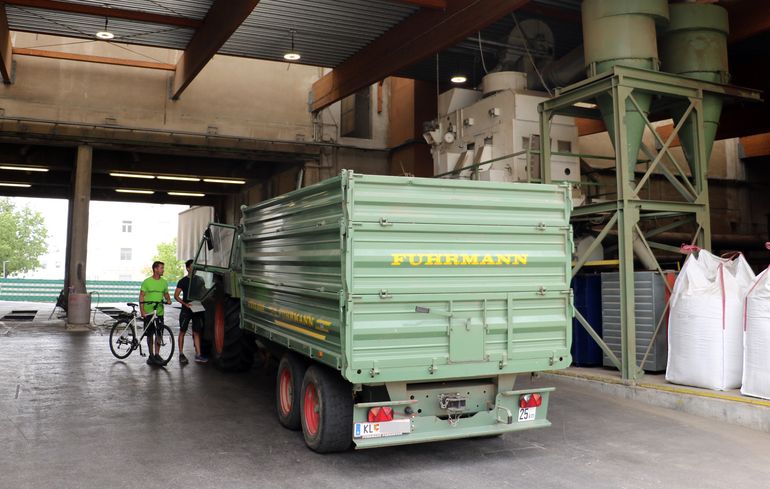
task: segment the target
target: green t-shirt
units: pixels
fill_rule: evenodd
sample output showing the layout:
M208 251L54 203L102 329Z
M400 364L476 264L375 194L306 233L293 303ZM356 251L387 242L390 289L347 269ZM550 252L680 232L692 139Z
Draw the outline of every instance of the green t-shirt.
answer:
M140 289L144 294L144 302L163 302L165 293L168 293L168 282L162 278L156 280L150 277L143 281ZM144 312L150 315L156 305L150 304L144 304ZM157 304L157 310L158 316L164 316L164 311L163 304Z

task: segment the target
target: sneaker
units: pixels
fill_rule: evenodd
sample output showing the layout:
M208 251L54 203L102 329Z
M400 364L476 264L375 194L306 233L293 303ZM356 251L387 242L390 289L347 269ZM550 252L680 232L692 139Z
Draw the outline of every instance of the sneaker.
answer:
M196 355L195 358L195 362L198 363L207 363L208 361L207 357L206 357L202 355Z
M189 362L186 356L182 353L180 353L179 358L179 360L180 364L185 365L189 363Z
M146 362L147 365L153 366L157 365L154 355L148 355Z
M161 355L154 355L156 364L160 366L165 366L167 362L164 361L160 356Z

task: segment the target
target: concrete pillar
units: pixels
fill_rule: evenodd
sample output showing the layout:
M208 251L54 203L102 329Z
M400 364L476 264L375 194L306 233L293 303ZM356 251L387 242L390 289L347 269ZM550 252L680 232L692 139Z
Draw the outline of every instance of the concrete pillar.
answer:
M92 153L92 147L88 146L78 146L73 192L71 202L71 212L69 218L69 239L67 254L68 262L68 282L65 286L74 288L74 293L86 293L86 275L89 210L91 191Z

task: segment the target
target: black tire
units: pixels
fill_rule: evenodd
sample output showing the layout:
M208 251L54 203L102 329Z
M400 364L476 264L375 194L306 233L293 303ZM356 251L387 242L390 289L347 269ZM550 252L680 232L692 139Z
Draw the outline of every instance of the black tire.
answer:
M309 448L318 453L329 453L349 450L352 444L353 404L352 388L350 384L342 379L339 374L323 367L318 365L313 365L306 370L302 384L301 411L302 429L306 444ZM314 403L310 392L312 388L315 392L316 398ZM308 419L309 413L317 413L314 419Z
M250 370L253 365L256 348L255 338L253 334L241 329L240 314L240 301L236 299L228 298L225 301L224 336L224 346L221 353L214 352L214 364L221 370L227 372L242 372Z
M128 357L132 352L136 344L136 338L133 330L127 321L118 321L113 326L110 332L109 340L111 353L117 358L122 360Z
M281 357L276 374L275 393L275 405L276 413L280 423L288 429L297 431L301 429L301 404L300 400L304 375L307 368L307 363L297 355L287 352Z
M156 345L160 341L160 351L159 355L163 361L164 365L168 363L173 357L175 350L176 343L174 335L169 326L165 325L160 328L160 332L156 331L156 335L154 336L153 341Z

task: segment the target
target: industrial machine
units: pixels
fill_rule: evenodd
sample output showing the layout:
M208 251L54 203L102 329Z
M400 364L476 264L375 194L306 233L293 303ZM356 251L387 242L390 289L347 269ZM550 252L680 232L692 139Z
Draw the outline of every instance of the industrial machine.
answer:
M338 177L242 209L241 226L209 225L194 262L195 273L205 279L207 287L197 291L214 323L215 354L227 367L249 366L255 341L279 361L276 382L276 411L279 421L288 429L302 429L307 446L318 452L365 448L494 435L551 425L547 418L550 388L516 389L517 374L564 368L570 364L572 306L569 285L573 246L569 222L572 200L569 186L361 175L345 171Z
M456 178L504 182L523 182L540 181L540 135L538 105L549 97L547 93L528 90L527 74L519 72L500 71L488 74L483 80L481 90L455 88L440 95L438 103L439 118L429 124L423 136L431 146L434 162L434 175ZM557 116L553 122L551 133L551 147L555 153L577 153L578 131L573 117ZM554 180L580 182L580 164L577 156L555 154L551 160L551 171Z

